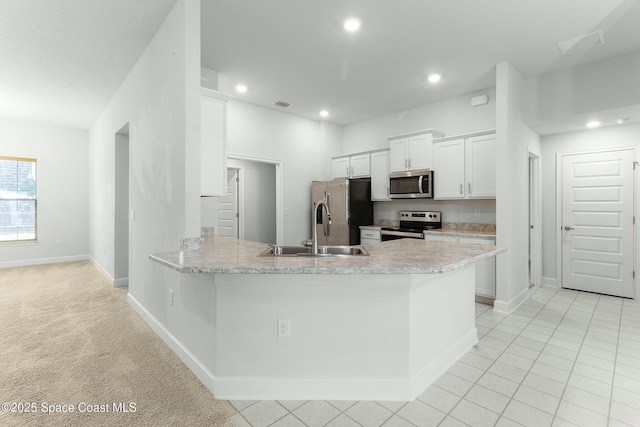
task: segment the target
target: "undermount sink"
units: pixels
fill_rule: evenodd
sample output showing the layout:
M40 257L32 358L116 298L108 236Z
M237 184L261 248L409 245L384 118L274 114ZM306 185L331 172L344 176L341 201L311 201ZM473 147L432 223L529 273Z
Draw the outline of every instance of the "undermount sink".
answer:
M369 256L368 252L361 246L318 246L318 254L314 255L311 247L303 246L293 246L271 245L259 255L264 257L297 256Z

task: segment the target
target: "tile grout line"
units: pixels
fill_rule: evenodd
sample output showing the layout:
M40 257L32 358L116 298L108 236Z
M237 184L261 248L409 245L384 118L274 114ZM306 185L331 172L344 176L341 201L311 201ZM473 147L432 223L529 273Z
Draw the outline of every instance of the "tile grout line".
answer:
M480 380L498 360L506 351L510 345L514 343L515 339L515 338L513 339L505 349L501 351L500 355L495 359L493 361L484 371L484 373L474 382L473 383L474 386L477 385ZM526 325L529 326L533 321L543 310L552 299L558 294L559 290L556 290L551 297L549 297L546 301L536 312L535 316L532 317ZM498 420L498 422L500 418L504 416L504 412L513 399L513 397L519 388L522 383L522 381L521 381L511 397L507 396L504 397L509 397L509 400L504 409L499 414L489 409L484 407L485 406L477 405L496 414L499 416ZM462 421L455 417L451 415L451 413L460 403L468 394L469 392L473 387L473 385L460 399L456 405L451 409L447 415L450 416L459 421L462 422ZM493 326L485 336L499 325L513 314L513 312L507 315L502 319L494 326ZM492 374L497 376L513 382L516 382L508 378L503 377L500 375L494 374ZM527 327L525 326L522 331L516 335L516 338L520 336L522 332ZM538 288L535 293L536 293L543 288ZM534 364L537 359L538 359L539 355L538 356L534 361ZM527 370L527 374L531 371L529 370L531 369ZM512 421L514 421L507 417L504 417ZM501 341L503 340L501 340L497 338L493 338ZM542 350L540 350L540 355L542 352ZM452 374L453 375L457 376L458 375ZM574 298L575 300L575 295ZM545 345L546 347L546 342ZM500 349L495 349L498 350ZM465 362L460 362L463 363ZM526 379L526 374L525 377ZM460 378L462 377L457 377ZM502 393L497 393L500 394Z
M509 397L509 400L500 414L500 417L504 417L512 421L518 422L504 415L504 413L511 403L511 402L515 400L515 401L527 406L531 407L535 409L539 409L528 404L515 399L514 398L518 391L521 387L523 382L526 378L531 372L531 366L526 372L525 376L523 378L519 383L516 388L512 396ZM537 356L533 361L532 366L535 364L543 353L554 333L557 331L560 324L575 301L578 295L579 294L575 294L572 299L571 302L564 312L561 319L557 322L556 326L551 334L539 352ZM542 307L536 314L535 318L532 318L528 325L532 323L540 314L546 308L550 301L552 301L559 293L561 289L557 289L554 293L545 303ZM556 416L554 412L554 414L549 414L553 416L552 423ZM506 352L506 348L503 353ZM573 363L575 366L575 361ZM542 361L541 363L545 364ZM551 394L550 396L554 397ZM544 410L543 412L547 413ZM557 413L557 406L556 411ZM520 336L520 334L517 335ZM566 382L565 385L566 388ZM559 407L559 402L558 405Z
M616 348L612 378L611 390L610 390L608 410L607 417L607 426L611 425L610 424L612 409L613 397L616 380L616 374L618 359L618 351L620 343L620 331L622 326L622 322L624 307L624 302L623 300L620 310L619 317L618 332L616 342Z
M559 399L559 402L553 415L555 420L557 418L568 422L572 422L557 416L559 408L563 401L563 398L565 394L576 364L582 348L584 346L584 342L589 332L589 328L591 324L601 298L601 295L598 295L596 302L593 309L584 335L582 339L579 347L577 353L576 358L573 362L568 378L564 385L562 394ZM580 294L576 294L576 296L572 302L571 307L575 302L575 301Z

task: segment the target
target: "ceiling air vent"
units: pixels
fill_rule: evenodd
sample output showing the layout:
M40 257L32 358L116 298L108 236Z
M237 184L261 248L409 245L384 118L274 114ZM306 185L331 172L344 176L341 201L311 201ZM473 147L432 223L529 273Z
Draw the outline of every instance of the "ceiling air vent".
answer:
M275 105L283 108L287 108L291 106L291 104L284 101L278 100L274 102Z
M559 43L558 42L558 46L564 56L579 51L600 45L605 43L603 32L600 30L593 33L581 36Z

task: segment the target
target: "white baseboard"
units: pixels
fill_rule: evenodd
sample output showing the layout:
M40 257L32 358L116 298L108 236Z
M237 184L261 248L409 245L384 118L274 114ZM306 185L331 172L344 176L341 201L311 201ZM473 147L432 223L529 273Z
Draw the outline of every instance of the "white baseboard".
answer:
M530 293L529 288L526 288L515 297L509 301L497 300L494 301L494 311L502 313L509 314L513 312L518 306L528 299Z
M128 292L127 299L129 304L141 317L147 324L171 349L194 374L213 395L218 398L215 392L215 387L216 379L213 373L194 356L190 351L186 349L178 339L174 336Z
M30 259L24 260L10 261L6 261L0 262L0 268L20 267L24 266L48 264L90 260L90 255L76 255L74 256L52 257L48 258Z
M122 287L127 287L129 283L129 279L127 278L123 278L121 279L114 279L113 282L113 286L115 287L124 288Z
M559 287L558 285L558 281L556 278L544 277L542 279L542 286L557 288Z
M300 378L215 376L215 382L216 398L227 400L369 400L396 401L411 401L415 399L464 355L478 342L476 329L470 332L459 340L450 348L439 357L412 377L380 378Z
M435 360L421 370L411 381L411 392L409 400L414 400L420 396L425 390L452 366L474 346L478 343L478 337L477 330L474 326L474 328L461 338Z
M94 265L94 266L105 278L108 282L113 284L114 279L113 278L93 257L89 257L90 262Z

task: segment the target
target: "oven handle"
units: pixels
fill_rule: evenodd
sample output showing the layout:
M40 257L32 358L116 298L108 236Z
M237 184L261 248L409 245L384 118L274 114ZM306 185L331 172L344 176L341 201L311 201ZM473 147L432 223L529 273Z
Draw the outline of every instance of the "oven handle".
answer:
M387 230L381 230L381 235L389 235L398 236L417 239L424 239L424 235L422 233L408 232L397 231Z

